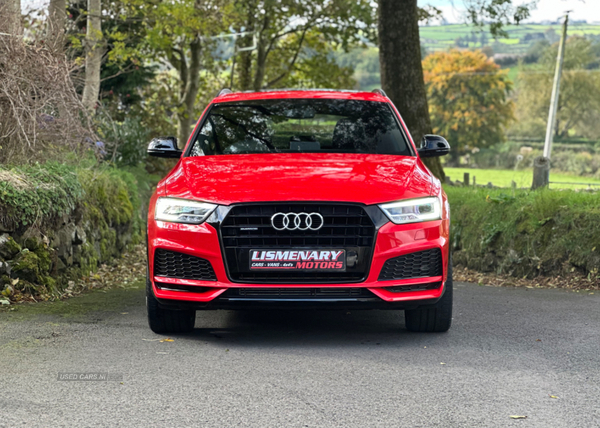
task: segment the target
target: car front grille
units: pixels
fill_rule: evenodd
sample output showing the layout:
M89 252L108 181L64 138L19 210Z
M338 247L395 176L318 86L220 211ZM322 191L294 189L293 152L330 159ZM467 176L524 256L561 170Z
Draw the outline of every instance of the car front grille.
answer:
M438 248L412 253L389 259L385 263L380 273L379 278L380 281L406 279L428 277L441 276L443 273L441 250Z
M212 281L216 281L217 279L212 266L209 261L201 258L178 252L161 249L156 249L154 257L154 276L183 279Z
M233 206L220 226L222 244L229 275L232 281L254 283L334 283L363 281L367 276L375 239L376 229L373 222L363 207L359 205L327 203L278 203L276 204L258 204ZM311 249L315 250L344 249L349 261L344 272L322 271L311 272L303 271L250 271L249 251L262 249L275 250L294 250ZM277 213L319 213L323 218L323 227L318 230L276 230L271 223L271 217Z
M231 288L220 297L225 298L251 300L284 300L288 299L317 300L352 299L365 298L373 298L374 296L368 289L364 288Z

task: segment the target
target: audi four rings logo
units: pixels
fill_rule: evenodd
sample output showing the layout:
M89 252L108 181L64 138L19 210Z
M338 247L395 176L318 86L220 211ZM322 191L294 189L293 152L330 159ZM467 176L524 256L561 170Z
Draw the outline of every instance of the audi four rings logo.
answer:
M310 213L280 213L282 212L274 214L271 218L271 223L273 228L279 231L288 230L311 230L315 231L321 229L325 223L322 215L316 212Z

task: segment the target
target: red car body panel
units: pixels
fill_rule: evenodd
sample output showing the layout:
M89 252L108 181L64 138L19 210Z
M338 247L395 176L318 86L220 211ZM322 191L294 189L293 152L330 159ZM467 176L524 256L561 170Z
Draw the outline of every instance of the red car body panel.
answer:
M298 153L272 154L225 155L182 158L165 182L167 196L191 199L225 205L242 202L303 201L323 201L356 202L368 205L431 195L432 178L428 170L414 157L390 155Z
M182 157L172 171L159 183L150 203L148 215L148 265L154 293L158 299L183 301L200 303L213 301L229 288L282 287L282 284L262 284L233 282L228 278L217 230L208 223L197 225L155 221L154 216L156 200L162 196L185 198L222 205L252 202L307 201L349 202L371 205L429 196L438 196L442 203L442 220L400 225L388 222L379 229L367 278L363 282L326 284L284 284L286 288L322 287L366 288L385 302L434 301L442 296L445 285L433 290L396 292L390 291L390 287L412 284L446 283L449 254L449 205L440 183L429 171L418 156L376 155L369 154L271 153L244 155L220 155L196 157ZM377 281L386 259L438 247L442 250L443 276L401 280ZM197 281L154 276L154 251L158 248L176 251L209 260L217 277L217 281ZM270 92L228 94L216 98L213 103L259 99L302 98L327 98L375 101L389 103L393 108L404 131L415 151L414 143L399 114L388 98L376 93L317 91L274 91ZM155 282L203 287L203 292L175 291L157 287ZM203 115L211 108L209 104ZM195 128L200 127L201 118Z

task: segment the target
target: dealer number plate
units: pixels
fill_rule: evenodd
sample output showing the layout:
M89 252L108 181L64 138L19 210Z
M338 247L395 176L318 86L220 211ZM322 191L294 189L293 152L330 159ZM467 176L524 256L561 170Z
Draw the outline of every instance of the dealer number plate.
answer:
M310 249L286 250L250 250L250 270L291 270L314 271L337 271L342 272L346 270L346 251L341 249L315 250Z

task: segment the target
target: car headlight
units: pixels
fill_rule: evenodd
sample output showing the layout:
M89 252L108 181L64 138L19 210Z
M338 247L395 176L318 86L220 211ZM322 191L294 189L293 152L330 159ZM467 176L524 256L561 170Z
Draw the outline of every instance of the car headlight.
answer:
M390 220L396 224L402 224L429 221L441 219L441 208L439 199L436 197L425 197L427 198L413 199L390 203L379 205L379 206Z
M163 221L171 222L195 224L200 224L205 221L208 217L217 207L217 205L184 199L170 198L162 197L157 199L155 210L155 219Z

